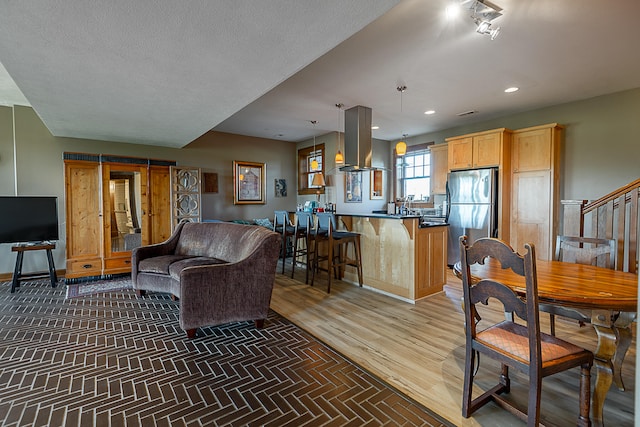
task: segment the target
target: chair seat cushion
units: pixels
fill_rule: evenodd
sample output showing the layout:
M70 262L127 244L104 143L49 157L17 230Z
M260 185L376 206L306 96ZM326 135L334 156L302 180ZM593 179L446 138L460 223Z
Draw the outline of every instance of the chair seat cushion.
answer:
M184 259L193 257L189 255L171 255L166 255L153 257L141 260L138 266L138 272L144 273L169 274L169 266L174 262Z
M295 227L288 225L285 226L286 234L294 234L295 230ZM274 232L275 231L279 233L282 234L283 230L283 225L277 225L276 224Z
M506 353L524 363L529 363L529 342L526 327L510 321L503 321L476 334L477 341L493 349L498 352ZM584 352L584 349L550 335L541 333L542 364L578 353Z
M214 258L198 256L199 257L193 257L180 260L174 262L169 265L169 275L176 280L180 280L180 274L182 270L188 267L209 265L224 264L229 264L226 261Z
M162 256L153 257L141 260L138 267L139 273L152 273L169 275L175 279L179 279L180 272L185 268L193 266L208 265L227 263L226 261L208 257L184 255L164 255Z
M335 231L331 234L334 239L338 239L355 238L361 236L357 233L345 231Z

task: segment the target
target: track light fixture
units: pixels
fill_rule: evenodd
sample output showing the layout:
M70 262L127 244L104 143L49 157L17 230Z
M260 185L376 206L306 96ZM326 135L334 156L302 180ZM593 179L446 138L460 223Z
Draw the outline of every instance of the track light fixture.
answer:
M465 0L461 3L469 8L471 15L471 17L476 25L476 32L490 36L491 40L494 40L498 35L500 31L500 27L493 26L492 21L502 15L502 8L501 8L488 0Z

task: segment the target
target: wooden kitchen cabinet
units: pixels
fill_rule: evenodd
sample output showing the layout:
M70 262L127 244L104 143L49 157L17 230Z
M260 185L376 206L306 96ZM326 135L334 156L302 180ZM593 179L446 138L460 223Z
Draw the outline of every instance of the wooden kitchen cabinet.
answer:
M361 215L341 214L339 219L349 230L360 234L362 267L364 286L412 302L443 290L447 275L447 260L448 226L442 225L424 228L419 228L419 217L402 218L384 215ZM344 272L344 280L356 283L358 279L356 269L350 266Z
M473 160L474 168L498 166L502 163L502 156L503 148L502 144L503 136L503 131L498 132L492 132L475 136L473 139Z
M444 144L437 144L430 146L431 156L431 195L440 194L446 194L446 186L448 166L448 144Z
M448 151L448 169L451 170L473 168L473 137L461 137L463 138L447 139Z
M415 299L419 299L435 293L442 291L443 287L446 282L447 262L448 227L444 226L438 227L419 228L415 234Z
M448 146L448 166L449 170L465 169L489 167L498 167L504 164L506 157L509 153L509 147L511 130L500 128L446 139Z
M563 127L555 123L513 131L511 182L512 186L510 240L512 247L520 252L524 251L524 243L533 242L536 247L536 255L538 259L551 260L555 251L555 237L558 223L560 159Z

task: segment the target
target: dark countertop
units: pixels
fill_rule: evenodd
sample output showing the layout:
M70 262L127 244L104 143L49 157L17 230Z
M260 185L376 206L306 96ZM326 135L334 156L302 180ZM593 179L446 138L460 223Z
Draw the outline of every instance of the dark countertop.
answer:
M362 214L335 214L338 216L344 216L359 217L370 218L393 219L419 219L423 217L419 215L392 215L388 214L368 213L364 213ZM430 221L426 221L420 224L420 228L443 226L448 226L449 224L444 222Z
M422 216L418 215L392 215L388 214L370 213L356 214L348 213L342 214L344 213L336 213L337 216L341 216L364 217L375 218L398 219L418 219Z

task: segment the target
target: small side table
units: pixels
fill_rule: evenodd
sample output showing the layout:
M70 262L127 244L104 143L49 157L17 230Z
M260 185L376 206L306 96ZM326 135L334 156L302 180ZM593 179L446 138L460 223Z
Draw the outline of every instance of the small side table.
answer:
M20 280L23 278L40 278L49 276L52 288L55 288L57 283L57 275L52 254L52 250L55 249L55 243L49 243L45 244L26 244L14 245L12 248L12 252L17 252L16 262L11 287L11 293L14 293L15 289L20 287ZM24 251L45 250L47 255L49 272L44 272L30 273L23 275L22 272L22 267Z

